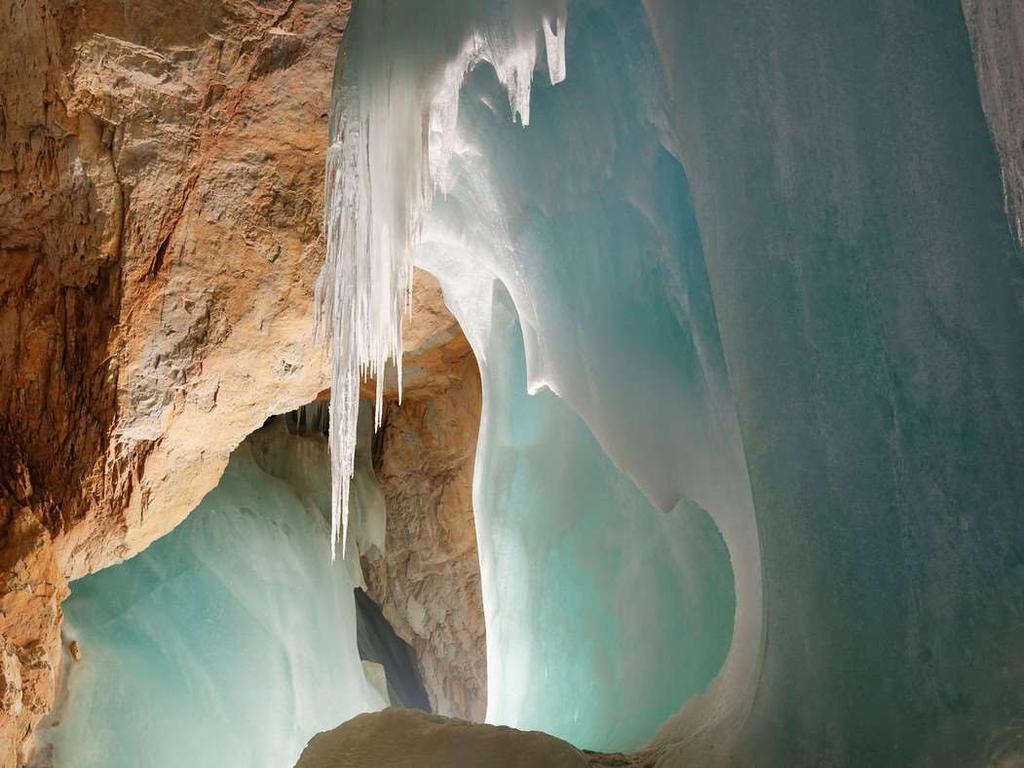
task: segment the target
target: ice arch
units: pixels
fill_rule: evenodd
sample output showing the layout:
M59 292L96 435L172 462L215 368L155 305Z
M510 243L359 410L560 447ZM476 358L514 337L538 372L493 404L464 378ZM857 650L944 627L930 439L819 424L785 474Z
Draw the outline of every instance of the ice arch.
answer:
M527 730L543 730L592 750L638 749L685 700L703 691L724 662L730 645L735 607L732 573L725 544L709 515L694 504L682 502L667 514L653 507L632 481L613 465L580 418L550 391L527 394L521 330L507 294L498 283L493 301L484 380L485 410L480 441L488 448L480 454L475 480L487 620L490 699L487 720Z
M457 121L430 122L446 63L459 61L460 45L439 46L428 28L419 31L428 62L409 102L393 88L424 140L418 167L442 170L435 177L378 167L374 182L420 204L407 233L417 261L438 274L483 363L499 376L507 360L492 351L494 282L502 283L521 325L530 391L548 390L581 418L610 461L662 510L685 498L707 510L722 532L733 564L736 599L734 640L724 667L706 691L667 724L654 744L667 765L694 759L704 765L964 766L1003 762L1020 731L1024 675L1019 650L1024 624L1024 516L1024 357L1023 267L1002 207L999 168L981 111L966 28L959 2L647 0L643 3L578 0L569 4L563 85L534 91L528 132L508 123L507 96L481 73L466 82ZM551 10L542 3L495 3L473 4L483 17L456 4L440 6L434 23L462 42L515 6L516 40L540 36ZM364 84L384 84L404 46L385 24L373 27L374 51L347 60ZM685 165L685 193L663 194L667 155ZM421 193L430 180L442 180L447 198ZM428 164L436 139L445 164ZM499 56L497 81L512 82ZM374 110L355 110L371 124Z
M583 746L611 749L637 748L692 695L715 689L688 719L694 732L741 719L749 703L759 658L761 617L759 549L746 469L686 174L676 157L661 66L641 3L592 1L570 4L567 29L556 3L453 5L360 3L350 21L335 94L335 159L329 169L329 256L322 283L342 365L334 390L341 419L353 357L375 369L395 321L350 325L378 290L388 296L406 267L394 264L395 251L407 246L414 262L434 273L473 346L485 376L485 414L478 451L475 492L489 651L489 719L552 732ZM509 62L535 61L557 70L525 91ZM429 25L409 25L424 14L441 15ZM340 306L353 314L336 322ZM552 45L550 18L560 35Z

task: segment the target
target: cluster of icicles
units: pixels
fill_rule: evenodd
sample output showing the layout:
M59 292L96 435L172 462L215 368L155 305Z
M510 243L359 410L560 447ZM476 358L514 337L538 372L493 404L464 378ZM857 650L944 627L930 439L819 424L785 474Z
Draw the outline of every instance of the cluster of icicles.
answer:
M326 259L316 286L317 338L325 331L332 341L332 389L329 418L332 471L332 559L340 537L344 554L347 543L350 481L353 474L361 380L376 379L375 428L382 420L384 371L389 360L396 364L401 398L402 320L411 307L412 252L435 192L445 193L449 160L457 151L458 98L465 75L482 61L491 64L508 93L512 117L528 126L532 78L543 46L552 85L565 79L566 0L364 0L354 11L332 98L331 142L327 154L325 186ZM437 19L460 19L459 25L440 24Z

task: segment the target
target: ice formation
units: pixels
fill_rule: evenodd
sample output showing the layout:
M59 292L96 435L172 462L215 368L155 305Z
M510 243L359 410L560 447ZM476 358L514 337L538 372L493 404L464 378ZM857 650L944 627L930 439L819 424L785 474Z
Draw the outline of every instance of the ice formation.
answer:
M1023 758L1021 715L1024 705L1024 410L1024 261L1004 211L999 164L982 111L964 13L959 2L895 3L787 0L766 3L645 0L670 85L672 122L690 178L756 506L765 585L765 652L755 703L727 757L736 765L936 766L1009 765Z
M497 12L450 5L464 15L426 25L418 3L406 3L401 19L387 18L386 4L365 4L351 21L335 108L338 121L359 113L361 124L386 123L367 149L393 161L359 168L376 193L402 199L398 209L415 214L415 236L406 241L410 258L436 275L483 368L485 403L474 490L488 639L490 721L546 730L582 746L612 749L638 747L689 697L704 691L719 672L717 718L743 717L756 669L760 636L759 556L747 477L686 177L675 155L657 53L640 2L573 3L568 36L565 8L538 12L528 3L494 5L520 11L524 33L501 47L482 24ZM362 226L393 232L395 226L357 206L345 211ZM439 195L422 179L422 152L411 167L404 155L420 141ZM552 86L528 80L543 51ZM394 73L412 60L420 77L412 86ZM334 336L337 359L350 359L343 336ZM421 116L395 128L394 114ZM372 332L386 338L398 325L381 325ZM351 304L374 286L355 287ZM342 148L351 140L336 130Z
M355 8L337 74L325 184L327 255L317 287L318 329L326 329L332 341L331 445L334 468L332 557L340 534L344 552L348 513L348 485L352 475L358 416L359 382L365 375L376 377L376 424L381 423L383 372L388 361L400 361L402 316L411 298L411 257L434 193L444 183L448 159L459 149L452 142L463 75L483 61L492 64L505 87L512 113L526 126L530 118L530 90L539 49L537 39L542 29L553 83L565 78L564 49L566 16L564 0L523 0L514 4L500 0L409 0L397 8L389 3L361 2ZM385 63L386 73L369 63L372 58ZM402 376L398 365L398 386L401 393Z
M397 357L411 262L435 272L481 363L485 402L474 492L488 636L490 719L557 732L583 746L630 748L653 733L658 765L872 768L1010 766L1024 760L1024 600L1024 263L1003 209L999 166L983 116L961 5L951 2L622 0L375 2L365 0L353 15L338 83L328 186L329 261L320 285L322 323L336 346L332 436L335 485L310 495L337 515L330 526L243 452L234 458L222 485L182 527L134 561L77 584L66 615L86 654L71 675L68 709L53 733L61 768L138 763L139 754L165 765L288 764L308 733L377 703L354 653L351 577L314 552L352 526L344 510L356 431L358 378ZM353 731L373 737L375 724L413 717L433 735L451 730L430 717L391 715L357 722ZM366 541L380 541L379 509L367 517ZM543 59L556 88L529 80Z
M331 232L385 235L396 243L328 266L326 308L384 313L354 331L334 330L340 375L335 407L350 407L359 362L378 368L396 352L409 259L436 274L481 363L486 390L475 490L489 650L490 717L549 729L586 744L602 733L629 747L671 707L661 685L678 671L676 706L714 675L717 644L689 636L666 675L653 663L620 676L604 648L663 648L673 633L711 626L734 605L731 645L718 673L656 735L663 765L995 766L1018 758L1024 675L1020 654L1024 585L1024 368L1023 263L1003 209L999 166L984 119L961 4L718 0L577 0L558 12L539 3L410 2L362 4L353 21L337 111L367 135L345 174L371 193L340 209L352 222ZM715 552L709 532L672 532L680 510L714 520L729 554L733 590L701 579L721 570L714 556L688 581L697 552L653 551L652 534L675 544L704 535L701 553ZM690 584L673 629L669 621L616 621L634 595L667 602L669 583ZM608 735L605 704L630 701L629 730ZM557 87L525 86L542 53ZM648 572L617 573L623 550L647 561ZM351 276L372 252L388 274ZM606 576L651 592L609 589ZM546 707L536 690L565 691ZM579 681L613 680L598 692ZM621 536L595 537L590 524ZM644 523L656 509L668 519Z
M507 292L496 285L484 377L486 408L480 442L487 446L477 465L476 498L488 637L488 721L527 730L541 730L588 749L615 751L640 748L685 700L704 691L723 664L731 644L735 607L733 576L725 543L708 513L691 503L681 503L667 514L654 508L632 480L613 465L580 418L550 391L528 395L521 329Z
M367 681L357 652L355 603L348 568L323 556L329 535L330 466L324 436L291 436L279 418L242 444L232 456L221 482L177 529L134 558L74 583L65 608L65 637L80 642L83 660L67 663L68 694L57 713L58 724L44 734L57 768L262 768L292 766L309 738L359 713L379 708L385 702Z

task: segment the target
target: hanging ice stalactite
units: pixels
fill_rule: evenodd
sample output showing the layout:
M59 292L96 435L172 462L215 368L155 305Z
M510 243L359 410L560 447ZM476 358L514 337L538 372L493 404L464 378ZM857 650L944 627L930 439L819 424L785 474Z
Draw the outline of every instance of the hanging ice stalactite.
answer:
M530 88L536 63L543 46L552 84L565 79L566 0L522 0L516 3L472 0L407 0L403 2L366 2L357 7L339 61L333 97L330 145L327 154L325 189L326 259L316 286L317 334L326 333L333 345L330 443L332 462L332 558L339 536L346 551L349 482L352 477L360 382L371 377L376 380L375 427L381 426L384 372L389 360L397 364L399 399L402 387L401 358L402 321L411 304L412 251L435 188L443 188L448 160L455 151L458 97L464 75L482 61L491 63L507 91L512 115L525 126L529 123ZM437 24L439 16L453 23Z

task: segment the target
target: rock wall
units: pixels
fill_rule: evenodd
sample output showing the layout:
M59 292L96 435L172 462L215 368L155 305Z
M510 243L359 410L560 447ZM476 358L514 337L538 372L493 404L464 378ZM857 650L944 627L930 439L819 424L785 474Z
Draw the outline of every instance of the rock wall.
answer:
M232 448L268 416L311 400L326 384L323 363L310 338L312 288L321 260L322 175L333 59L348 15L348 0L186 0L172 4L153 2L0 0L0 383L0 768L17 765L30 744L32 729L51 704L59 655L60 601L67 592L66 581L129 556L175 526L217 481Z
M15 766L53 698L60 651L60 606L69 580L128 556L175 526L217 481L232 449L267 417L309 401L327 385L323 361L310 340L312 287L323 256L321 234L322 176L332 65L349 10L349 0L139 0L0 0L0 768ZM480 403L478 374L464 340L427 280L417 288L418 319L410 326L406 402L390 402L376 467L390 507L387 558L367 564L368 585L390 620L417 651L436 710L481 718L485 699L483 623L472 521L471 476ZM1024 189L1023 11L1012 0L962 0L976 58L982 100L1001 156L1008 204L1020 234Z
M383 559L362 558L368 592L399 635L414 648L434 713L482 721L486 713L486 645L478 556L472 501L473 472L482 401L478 366L466 339L443 303L440 287L431 276L418 271L414 285L414 319L405 336L404 398L399 405L393 380L388 383L385 422L375 441L375 472L387 502L386 550Z
M31 748L31 732L53 701L60 656L60 606L70 580L132 555L175 526L218 481L232 449L268 417L310 401L328 386L323 350L312 345L312 289L322 261L322 179L333 61L349 13L349 0L235 0L132 3L92 0L77 3L0 0L0 410L0 768L18 765ZM483 716L484 650L470 490L479 396L478 375L467 386L474 392L445 448L415 459L417 482L452 476L445 496L414 503L397 458L387 460L386 481L399 524L407 513L435 512L422 535L443 524L449 534L434 550L463 563L427 578L422 564L411 570L415 603L392 604L392 619L431 603L426 584L437 586L444 608L431 606L431 617L468 605L457 640L441 636L437 621L404 621L428 666L440 710ZM406 345L414 361L406 370L410 404L389 434L429 428L414 416L435 395L451 410L459 377L476 369L435 284L420 281ZM456 648L475 655L469 671L449 681L440 667ZM398 566L379 564L378 588L394 589L403 576ZM424 542L395 531L395 554L402 559ZM459 508L455 519L436 506L448 500Z
M295 768L361 768L368 765L377 768L397 768L410 765L409 756L414 755L418 768L448 768L455 765L482 768L648 768L654 764L645 758L582 752L560 739L538 732L519 731L511 728L467 723L410 710L386 710L381 712L361 715L337 728L314 737L302 754Z

